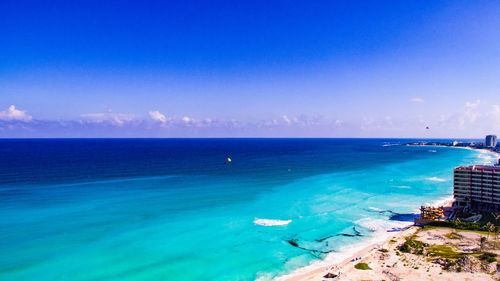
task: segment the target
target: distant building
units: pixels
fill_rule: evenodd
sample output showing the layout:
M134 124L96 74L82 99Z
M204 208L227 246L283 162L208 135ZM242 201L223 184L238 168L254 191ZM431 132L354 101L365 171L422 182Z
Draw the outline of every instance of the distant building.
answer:
M485 142L485 146L488 147L496 147L497 145L497 136L495 135L489 135L487 136L486 137Z
M458 167L454 169L454 197L458 206L467 207L478 210L500 212L500 166L474 165L476 166L462 167Z

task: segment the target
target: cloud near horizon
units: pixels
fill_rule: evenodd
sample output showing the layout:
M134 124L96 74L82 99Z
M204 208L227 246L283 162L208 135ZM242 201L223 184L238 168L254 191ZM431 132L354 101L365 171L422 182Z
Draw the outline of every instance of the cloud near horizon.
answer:
M280 118L246 121L234 119L196 118L184 115L174 115L168 116L158 110L149 110L145 116L121 113L114 113L111 109L103 113L86 113L80 115L80 119L70 120L39 120L12 105L6 110L0 112L0 128L3 137L137 137L297 137L421 137L425 138L434 137L482 137L483 134L500 133L500 105L492 105L477 100L464 103L463 108L451 115L441 115L437 120L420 114L412 118L403 120L394 118L390 115L380 116L363 116L358 120L347 121L343 119L327 118L320 116L309 116L305 115L293 116L283 114ZM416 133L412 136L408 136L404 134L409 127ZM430 126L431 130L426 130L425 126Z
M155 111L149 111L149 114L150 118L161 123L166 123L167 121L167 120L166 116L161 113L157 110Z
M19 121L28 122L32 120L32 116L27 114L26 111L16 109L15 105L10 105L7 110L1 111L0 112L0 120L7 121Z
M108 112L102 113L91 113L81 114L80 117L82 117L85 122L94 123L109 123L114 125L121 126L125 124L127 122L134 120L134 116L129 114L114 113L110 110L106 111Z

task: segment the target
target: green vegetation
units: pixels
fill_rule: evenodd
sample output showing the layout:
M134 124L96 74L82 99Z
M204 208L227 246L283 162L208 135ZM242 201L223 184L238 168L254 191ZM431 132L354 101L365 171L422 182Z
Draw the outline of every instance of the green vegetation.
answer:
M480 240L480 246L482 252L484 245L487 241L486 237L481 237Z
M354 267L359 270L371 270L373 269L369 267L368 264L364 263L359 263L354 266Z
M496 261L497 254L488 252L484 252L479 258L481 260L485 261L489 263L491 263Z
M476 257L480 257L483 261L488 262L492 262L496 260L496 255L492 253L485 253L481 252L469 253L459 251L455 251L450 245L430 245L426 243L416 240L417 236L413 235L406 238L406 241L397 248L400 252L409 253L417 255L423 255L428 257L427 261L431 261L437 258L441 258L447 261L448 268L455 265L454 261L463 257L469 255ZM453 232L445 235L450 239L457 239L461 236L457 233ZM486 243L486 237L482 237L481 241L482 245ZM441 228L441 226L432 226L431 224L430 228Z
M443 235L449 239L459 239L461 238L461 234L460 236L459 234L455 232L453 232Z
M448 258L447 261L448 262L443 268L443 269L448 270L452 267L456 266L457 264L454 262L449 262Z
M425 247L429 246L427 244L417 240L415 240L415 235L412 236L405 239L407 240L400 246L398 248L401 252L408 253L412 253L418 255L423 255L424 253Z
M462 230L468 230L477 231L488 232L488 227L479 223L468 222L456 221L434 221L424 227L424 230L428 229L432 229L432 227L444 227L457 229Z
M496 213L488 212L480 212L482 216L482 217L479 222L480 224L484 225L488 223L489 222L497 226L500 226L500 214Z
M380 252L386 253L389 251L387 249L381 248L383 249L379 249Z
M424 231L435 229L454 229L453 227L449 226L439 226L429 225L425 225L423 228ZM487 235L487 231L476 230L460 229L456 229L460 232L472 232L480 234Z
M430 256L435 257L439 257L447 259L457 259L461 258L466 255L468 255L468 253L454 251L451 247L444 245L432 245L428 247L427 251Z

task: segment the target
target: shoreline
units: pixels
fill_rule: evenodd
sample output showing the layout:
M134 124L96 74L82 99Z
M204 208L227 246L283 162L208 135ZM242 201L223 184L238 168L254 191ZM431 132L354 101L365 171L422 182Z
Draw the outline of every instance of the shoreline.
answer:
M425 144L404 144L407 146L426 147L436 147L453 148L462 149L473 150L478 151L482 153L491 153L497 156L498 157L500 157L500 152L489 150L491 149L481 148L472 147L464 146L453 146L449 145Z
M354 261L346 259L340 263L316 269L307 273L298 274L282 280L295 281L325 281L329 279L334 280L352 281L363 280L423 280L427 281L442 280L446 281L465 280L498 280L498 259L496 258L500 251L491 243L480 244L479 239L485 234L466 230L461 230L445 227L427 228L429 229L413 226L405 230L401 231L382 242L367 247L360 251L356 252L356 256L362 257ZM495 259L486 260L481 256L487 253ZM442 252L443 247L450 250Z
M420 227L415 226L413 222L409 224L400 231L396 232L388 232L389 229L380 230L366 241L361 241L352 245L349 245L337 252L341 257L328 256L321 260L313 262L309 265L297 269L289 273L273 278L276 281L299 281L324 280L324 276L329 273L339 274L345 272L347 266L353 264L352 260L358 257L363 257L356 262L362 262L367 257L372 255L384 246L389 244L391 240L401 239L401 237L405 237L417 231ZM475 150L481 153L491 153L500 158L500 153L486 149L478 148L437 145L415 145L413 146L436 147L441 147L458 148L471 150ZM451 204L454 200L452 195L447 197L435 200L432 204L434 206L445 206ZM352 250L343 251L348 248L352 248ZM376 239L383 235L382 239Z
M355 262L361 262L368 256L379 249L383 248L383 245L387 244L393 239L406 236L416 231L419 227L412 224L408 226L404 229L395 233L388 235L379 241L375 241L357 249L339 261L318 266L311 268L314 264L298 269L286 275L278 277L272 280L281 281L296 281L319 280L323 280L323 276L330 272L337 274L340 272L345 272L341 269L351 264L353 259L357 257L362 257L361 260ZM327 263L327 260L321 261Z

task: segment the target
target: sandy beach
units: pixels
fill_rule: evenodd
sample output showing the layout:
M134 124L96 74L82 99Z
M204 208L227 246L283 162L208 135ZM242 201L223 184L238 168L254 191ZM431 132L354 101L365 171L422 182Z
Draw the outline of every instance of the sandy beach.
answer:
M442 265L430 261L425 257L399 252L397 247L405 242L406 238L416 234L422 240L431 244L436 241L447 244L444 237L453 231L449 229L435 229L421 232L421 228L415 226L402 231L387 239L386 241L369 246L350 257L337 264L333 264L315 269L309 272L302 273L276 279L278 280L299 281L332 280L451 280L498 280L495 278L496 270L496 262L488 265L487 269L465 270L461 271L445 270ZM468 245L471 247L478 247L474 243L478 240L479 234L471 232L465 232L466 234L460 241L462 245ZM370 270L361 270L354 267L359 263L364 263L369 266ZM333 278L327 278L328 274L334 274L339 276ZM356 261L351 261L357 257L361 257L361 259ZM459 235L463 235L460 231Z
M414 237L418 240L428 244L430 248L434 246L450 246L460 254L477 251L480 246L478 241L483 234L467 231L457 231L447 228L437 228L423 231L421 227L413 226L390 237L383 242L371 245L339 263L321 267L308 272L296 273L276 280L299 281L332 280L460 280L497 280L497 263L483 263L473 257L472 264L461 264L459 259L455 268L447 269L445 265L438 262L442 260L426 256L421 256L409 253L403 253L397 248L404 243L408 237ZM494 246L496 242L491 241L485 247L489 252L500 253ZM357 263L363 263L369 266L368 271L355 268ZM328 274L338 275L334 278L328 278ZM357 256L360 260L353 261Z
M333 264L325 266L303 273L296 273L276 279L282 281L295 281L318 280L324 280L324 276L329 273L340 274L340 278L336 278L336 280L352 280L350 279L344 279L345 275L353 269L355 263L368 261L372 257L373 257L378 250L389 244L391 240L403 241L405 237L417 231L418 227L412 226L412 227L397 233L393 236L391 236L382 242L370 245L350 256L346 258L341 262L337 264ZM359 256L363 258L359 261L353 262L351 261Z

